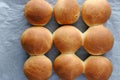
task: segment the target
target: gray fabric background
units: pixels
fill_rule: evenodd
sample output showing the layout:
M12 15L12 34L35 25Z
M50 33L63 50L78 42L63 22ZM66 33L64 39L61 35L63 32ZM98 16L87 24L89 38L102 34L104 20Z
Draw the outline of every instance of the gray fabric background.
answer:
M20 37L23 32L24 31L31 26L27 21L25 17L24 16L24 7L26 3L29 0L0 0L0 80L27 80L23 72L23 65L27 58L29 57L27 53L25 52L21 46L20 39ZM108 0L110 3L112 7L112 14L110 18L105 25L111 30L113 34L115 39L115 43L114 44L113 49L106 54L104 55L112 61L114 68L114 70L109 80L120 80L120 48L120 26L120 0ZM51 50L46 54L53 62L57 55L59 55L59 51L53 46ZM58 25L53 17L46 27L52 32L56 30L60 25ZM78 28L83 32L88 28L84 23L80 17L79 21L74 24L77 28ZM85 60L89 55L84 49L83 47L78 50L77 54L81 59ZM50 80L59 80L58 76L56 75L55 71L53 71L53 75L51 76ZM76 80L87 80L84 75L82 75ZM53 7L56 2L56 0L46 0L49 2L50 2ZM78 0L80 5L81 7L82 5L82 3L86 0Z

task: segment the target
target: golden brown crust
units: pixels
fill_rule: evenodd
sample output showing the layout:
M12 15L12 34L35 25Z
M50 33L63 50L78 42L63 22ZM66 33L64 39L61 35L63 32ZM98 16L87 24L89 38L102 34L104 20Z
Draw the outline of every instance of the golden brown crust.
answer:
M86 0L82 7L82 15L83 19L87 25L91 27L92 26L99 25L100 24L104 24L109 18L111 14L111 7L107 0Z
M54 13L56 20L59 24L72 24L76 22L79 18L80 14L80 7L77 1L78 0L58 0L54 8Z
M32 27L28 29L22 34L21 41L23 48L31 55L37 55L44 54L51 49L53 39L52 41L52 35L50 31L46 28L42 27Z
M108 80L112 73L113 69L113 68L112 64L110 60L102 56L90 56L85 62L85 74L88 80Z
M56 72L62 80L73 80L77 77L81 75L83 71L83 64L82 60L78 58L75 54L62 54L56 58L54 63L54 67Z
M82 34L78 29L73 26L63 26L59 28L53 33L53 39L55 44L58 49L59 50L63 53L73 53L77 51L81 46L82 44Z
M42 25L42 26L48 23L48 22L51 18L53 9L52 8L52 7L49 3L44 0L31 0L26 4L25 9L25 15L27 19L31 24L36 25Z
M88 29L84 34L84 46L85 48L90 54L95 55L100 55L105 53L112 49L114 42L114 38L110 30L109 30L105 27L102 25L98 25L100 26L95 26Z
M48 80L52 74L52 63L46 56L42 55L40 56L33 56L31 57L25 62L24 67L24 72L26 76L28 79L29 80Z

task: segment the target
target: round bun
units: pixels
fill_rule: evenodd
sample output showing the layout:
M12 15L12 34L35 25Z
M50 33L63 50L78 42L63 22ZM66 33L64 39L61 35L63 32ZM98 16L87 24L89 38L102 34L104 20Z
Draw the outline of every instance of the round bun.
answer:
M63 26L59 28L53 33L53 39L55 44L58 49L59 50L61 51L59 52L66 53L73 53L77 51L80 47L82 44L82 34L78 29L73 26Z
M91 27L84 33L84 47L90 54L95 55L101 55L107 52L112 49L114 41L114 38L112 34L107 28L102 25L97 26Z
M86 60L85 61L85 68L84 72L88 80L109 80L110 75L111 76L113 69L113 68L112 64L110 60L102 56L91 56Z
M83 5L82 8L82 17L84 21L87 25L91 27L91 26L95 26L100 24L104 24L109 18L111 14L111 7L107 0L86 0Z
M23 48L31 55L37 55L44 54L51 49L53 39L52 41L52 35L50 31L46 28L42 27L32 27L28 29L22 34L21 41Z
M62 80L73 80L82 74L83 70L83 64L82 60L78 58L75 54L62 54L56 58L54 63L54 67L56 72L61 79Z
M24 66L24 72L25 74L28 79L29 80L47 80L51 77L52 73L52 63L46 56L42 55L40 56L33 56L28 59L25 63Z
M76 22L79 18L80 14L80 7L78 2L76 1L78 0L58 0L54 8L54 13L56 20L59 24L72 24Z
M53 10L52 7L47 1L43 0L31 0L26 4L25 9L25 15L28 21L33 25L42 25L40 26L46 25L51 18Z

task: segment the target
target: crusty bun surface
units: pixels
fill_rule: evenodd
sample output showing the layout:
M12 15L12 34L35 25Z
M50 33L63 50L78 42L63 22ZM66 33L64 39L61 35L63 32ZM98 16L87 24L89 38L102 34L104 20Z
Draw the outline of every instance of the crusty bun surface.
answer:
M107 0L85 0L84 4L83 2L82 11L82 17L84 21L87 25L91 27L94 26L98 25L103 24L108 20L111 14L111 7Z
M54 7L54 13L56 20L59 24L72 24L76 22L79 18L80 14L80 7L78 2L76 1L78 0L58 0Z
M78 58L75 54L62 54L56 58L54 63L54 67L56 72L61 79L62 80L76 80L74 79L78 77L82 74L83 70L83 64L82 60Z
M91 27L84 33L83 37L84 35L84 47L90 54L95 55L101 55L107 52L112 49L114 42L114 38L110 30L103 26L104 25L101 25L97 26Z
M25 9L25 15L28 21L33 25L39 25L43 26L47 24L50 20L52 16L53 8L52 7L47 1L43 0L31 0L26 4Z
M82 43L82 34L76 27L72 26L62 26L56 30L53 34L53 39L55 44L58 49L58 51L59 49L61 53L74 53L81 47Z
M30 27L32 28L28 28L22 35L21 39L21 43L24 49L31 55L37 55L44 54L51 49L52 43L53 42L52 38L52 34L51 33L47 28L43 27Z
M85 68L84 72L88 80L109 80L110 75L111 76L113 69L113 68L112 64L110 60L102 56L91 56L87 59L86 59L84 63L85 63Z
M24 67L24 72L26 76L28 79L29 80L47 80L51 77L52 73L52 63L46 56L42 55L40 56L32 56L25 62Z

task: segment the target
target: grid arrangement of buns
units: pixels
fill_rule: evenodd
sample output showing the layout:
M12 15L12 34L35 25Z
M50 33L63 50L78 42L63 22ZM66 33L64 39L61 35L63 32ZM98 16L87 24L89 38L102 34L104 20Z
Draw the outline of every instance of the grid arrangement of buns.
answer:
M21 37L21 43L23 47L30 56L28 60L25 62L24 67L24 72L28 80L47 80L51 77L53 68L52 69L53 65L57 74L60 78L62 80L74 80L78 77L83 73L84 73L87 79L90 80L108 80L111 75L113 70L113 66L111 61L102 55L106 53L112 49L114 42L114 38L112 33L108 28L104 26L104 24L109 18L111 14L111 7L107 0L85 0L85 1L82 6L82 18L87 25L89 26L88 30L87 30L83 33L78 29L74 26L72 24L78 21L78 20L80 16L80 8L79 4L77 0L58 0L55 5L53 10L52 7L47 1L43 0L29 0L25 7L25 15L29 23L33 25L32 27L24 31ZM52 67L52 63L50 59L43 54L45 54L50 50L53 44L54 43L56 47L61 53L55 60L53 63ZM56 30L55 30L53 34L48 30L45 26L50 20L52 16L52 13L54 13L55 18L58 24L62 25ZM82 45L88 53L92 55L89 57L84 61L81 59L76 55L75 54Z

